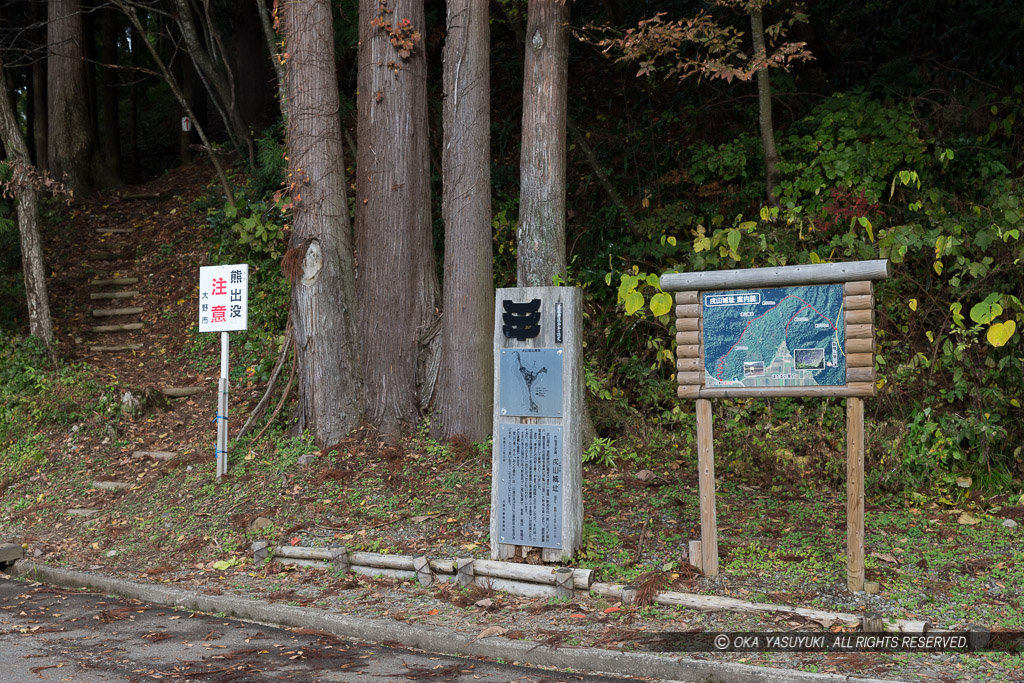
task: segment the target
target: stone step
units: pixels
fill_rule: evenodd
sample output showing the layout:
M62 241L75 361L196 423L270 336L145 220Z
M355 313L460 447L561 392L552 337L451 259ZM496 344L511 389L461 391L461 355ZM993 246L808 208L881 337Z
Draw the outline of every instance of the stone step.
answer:
M83 508L79 509L70 509L66 510L66 514L73 516L86 517L90 517L96 515L99 511L95 509Z
M106 292L96 292L90 293L90 300L105 299L122 299L131 298L139 295L139 291L130 290L128 291Z
M95 231L100 234L130 234L135 232L135 228L96 228Z
M112 277L114 278L96 279L89 281L90 286L101 286L122 285L135 284L139 282L139 278L135 277Z
M106 491L116 491L125 490L131 487L131 483L115 481L94 481L92 484L93 488Z
M134 451L133 456L137 458L144 458L146 457L158 460L170 460L177 456L177 452L157 451L143 451Z
M92 326L91 329L94 332L111 332L130 331L142 329L144 327L144 323L130 323L115 325L108 325Z
M112 309L95 309L91 312L94 317L105 317L137 314L142 313L144 309L141 307L128 307L130 308Z
M127 252L123 251L117 252L98 252L86 255L84 260L89 261L116 261L130 258Z
M90 352L110 352L133 351L144 349L144 344L138 343L136 344L108 345L95 345L89 347Z

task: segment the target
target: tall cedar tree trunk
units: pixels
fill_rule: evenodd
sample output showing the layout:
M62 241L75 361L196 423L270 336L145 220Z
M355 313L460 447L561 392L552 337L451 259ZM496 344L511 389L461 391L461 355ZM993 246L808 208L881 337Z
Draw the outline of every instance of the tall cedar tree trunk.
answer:
M48 301L44 259L40 232L36 189L29 182L16 188L17 198L17 214L31 335L38 337L44 344L51 359L55 358L54 334ZM8 95L9 90L3 64L0 59L0 138L9 158L15 162L23 171L31 168L31 160L10 99Z
M566 28L569 17L568 0L530 0L528 7L524 74L519 225L517 239L517 283L520 287L553 286L556 276L562 276L566 270L565 204L568 55Z
M756 75L758 95L759 124L766 170L766 185L767 199L772 206L778 206L776 191L780 178L778 168L779 156L776 148L773 121L769 69L765 67L758 70ZM756 9L751 12L752 39L755 59L763 60L766 56L762 9Z
M379 0L359 0L359 42L357 154L356 242L359 265L358 291L361 357L366 389L367 419L388 437L396 436L419 420L420 392L416 376L422 343L433 321L437 289L431 233L425 51L421 37L406 58L392 42L392 34L412 40L412 30L424 34L424 0L401 0L386 6Z
M443 149L442 161L443 179L442 213L445 226L444 286L441 363L438 390L431 426L434 436L444 441L460 433L472 441L483 441L491 431L493 394L492 337L494 294L493 285L490 188L489 103L489 20L487 0L449 0L444 60Z
M104 163L118 179L121 175L121 152L120 148L121 136L119 111L120 73L116 67L118 63L118 40L120 13L112 8L103 8L99 10L100 40L100 62L99 71L101 116L99 132L99 137Z
M88 196L92 191L91 159L96 146L87 112L86 81L83 42L83 28L81 4L79 0L51 0L48 4L48 77L49 165L52 175L72 189L76 196Z
M33 127L35 160L35 164L39 171L44 173L49 171L48 148L47 102L47 90L46 25L45 21L46 11L45 3L41 0L37 0L30 5L30 10L33 21L39 23L39 28L33 30L32 34L41 47L33 56L32 69L32 91L34 118Z
M235 96L232 74L223 58L218 58L218 50L208 50L200 36L189 0L175 0L178 13L178 22L189 53L211 96L218 105L226 127L239 147L247 152L250 165L254 164L255 150L248 126L243 117ZM205 27L213 39L215 46L220 44L215 27L209 24Z
M282 4L282 23L289 56L286 63L289 116L287 134L289 175L295 202L290 250L285 259L285 269L292 278L291 311L299 381L300 424L312 432L320 448L335 444L363 419L362 388L357 354L356 293L344 169L331 12L330 0L292 0Z

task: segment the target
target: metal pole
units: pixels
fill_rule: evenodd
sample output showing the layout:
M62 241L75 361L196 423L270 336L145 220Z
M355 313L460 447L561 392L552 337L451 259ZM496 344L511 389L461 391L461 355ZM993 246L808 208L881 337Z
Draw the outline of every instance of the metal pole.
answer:
M228 411L228 397L229 387L228 383L229 361L229 332L221 332L221 370L219 384L217 446L216 453L217 475L218 480L227 473Z

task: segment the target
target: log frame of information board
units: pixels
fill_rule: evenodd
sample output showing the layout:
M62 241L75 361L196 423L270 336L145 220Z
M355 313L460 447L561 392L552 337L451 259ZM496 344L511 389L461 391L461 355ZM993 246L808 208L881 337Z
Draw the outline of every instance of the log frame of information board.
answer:
M873 281L890 276L891 268L887 260L861 262L691 273L666 274L661 277L662 289L675 294L676 314L677 395L682 399L800 396L870 397L876 392L873 347ZM721 298L751 297L761 292L783 288L842 287L841 317L828 320L842 346L836 350L845 368L845 381L837 382L834 378L826 384L790 382L788 386L753 386L713 380L717 368L712 353L722 356L720 349L710 348L706 334L711 328L711 321L705 319L707 293L713 293ZM825 318L811 312L808 317L825 324ZM827 348L824 355L830 360L832 348ZM793 298L794 310L803 305ZM788 318L779 322L780 326L788 322ZM708 362L715 366L708 371Z
M795 396L838 396L847 398L847 584L850 591L863 591L865 575L864 520L864 397L873 396L876 388L874 372L873 281L890 278L891 268L887 260L662 275L660 282L663 291L675 293L676 313L677 396L696 401L697 458L700 516L700 541L691 541L691 561L707 576L718 575L718 544L711 398ZM822 346L803 346L809 351L801 361L792 351L793 373L802 372L820 361L824 372L826 365L823 339L831 336L842 348L843 363L827 369L828 382L837 382L845 374L844 383L785 386L736 386L747 380L747 363L751 364L750 376L765 370L758 366L758 353L763 362L770 353L773 361L791 351L787 325L809 308L805 322L827 320L833 332L826 331L824 322L817 342ZM727 319L724 332L720 320L705 319L707 302L702 295L714 292L713 303L720 307L737 306L736 311L747 313L748 321ZM756 337L760 330L766 337L754 353L755 359L733 358L729 368L721 359L731 355L747 333ZM776 311L782 298L776 294L781 289L796 298L768 324L756 325L759 312ZM807 292L827 293L825 306ZM708 349L706 334L709 329L719 336ZM835 307L838 288L842 291L841 307ZM709 373L717 386L707 386ZM823 287L831 289L792 289L802 287Z

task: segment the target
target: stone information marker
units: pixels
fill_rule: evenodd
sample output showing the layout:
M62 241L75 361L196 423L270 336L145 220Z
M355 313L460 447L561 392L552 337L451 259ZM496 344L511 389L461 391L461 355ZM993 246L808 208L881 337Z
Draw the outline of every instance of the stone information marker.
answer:
M578 289L563 287L497 289L494 347L494 412L490 535L492 559L524 558L536 548L545 562L569 560L580 546L582 531L582 431L584 387L581 350L581 296Z

